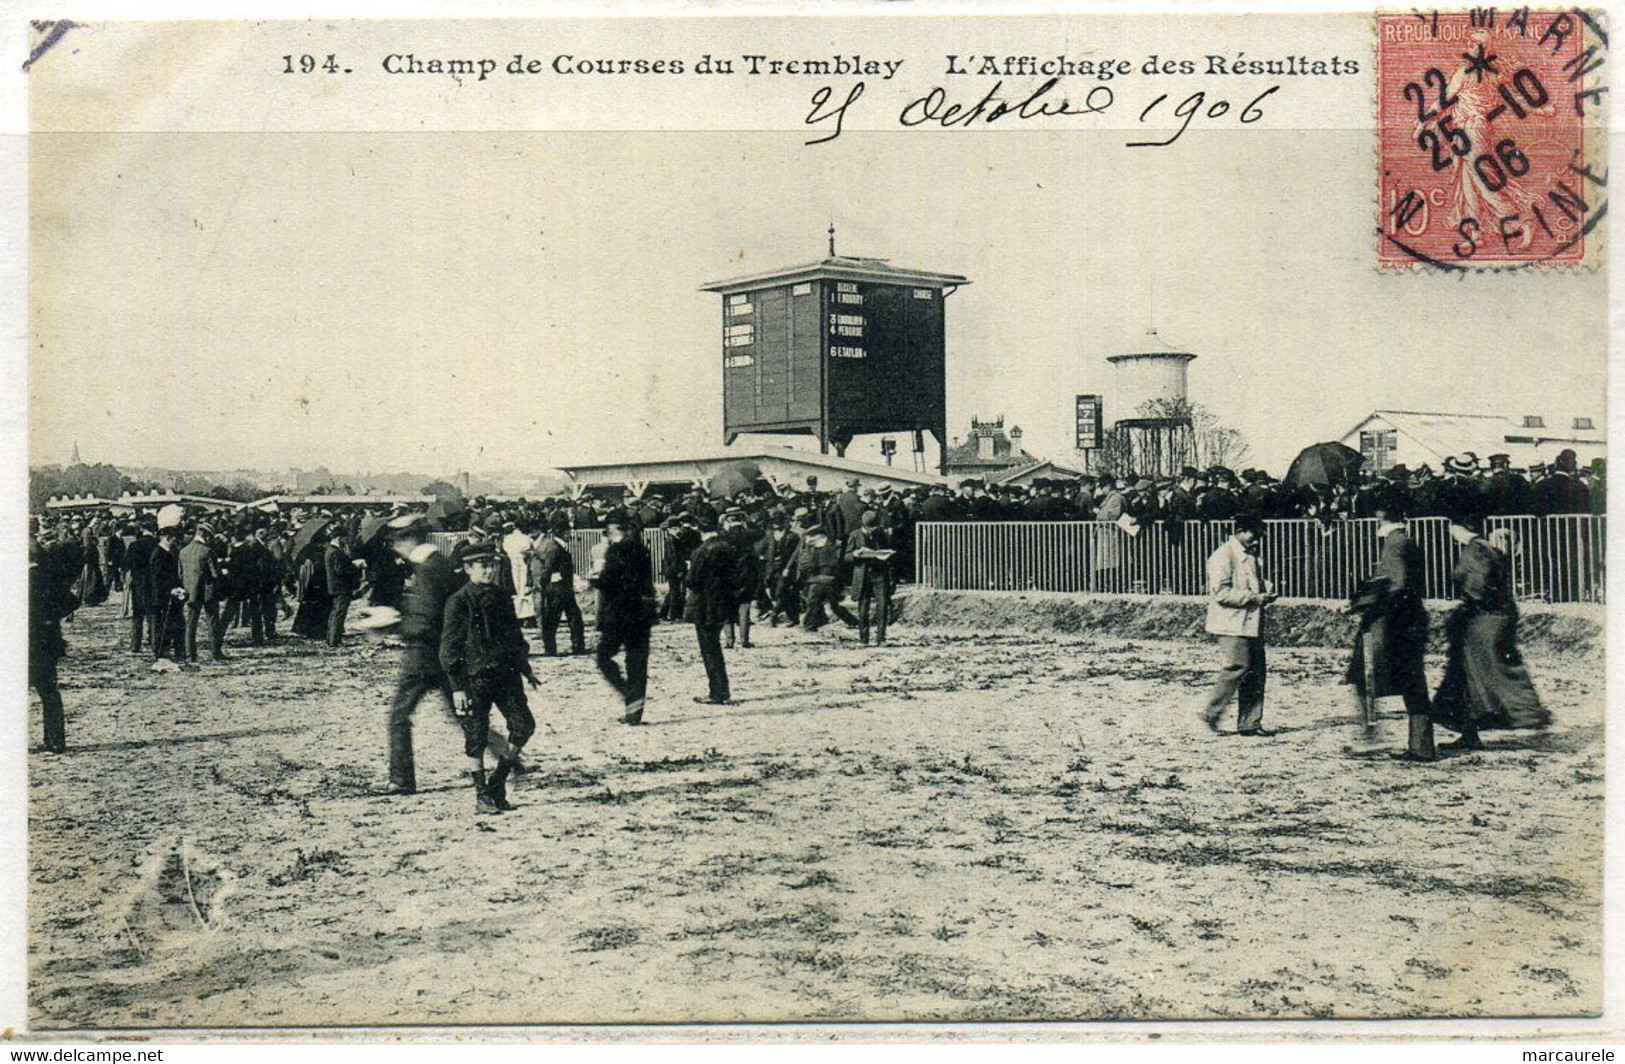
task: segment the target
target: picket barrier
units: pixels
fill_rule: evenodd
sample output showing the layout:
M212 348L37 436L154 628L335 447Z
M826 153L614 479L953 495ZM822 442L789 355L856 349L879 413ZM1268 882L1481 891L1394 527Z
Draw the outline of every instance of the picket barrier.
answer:
M1233 532L1232 521L1145 524L1133 535L1111 522L1014 522L924 522L915 528L915 578L924 586L948 590L1044 590L1095 593L1205 595L1205 559ZM1589 515L1490 517L1485 532L1509 554L1516 595L1521 599L1555 602L1603 602L1605 517ZM1343 601L1372 570L1379 554L1378 522L1371 519L1322 522L1310 519L1267 520L1260 555L1264 574L1285 597ZM1452 571L1458 550L1445 517L1424 517L1408 521L1409 530L1423 553L1426 598L1453 599Z

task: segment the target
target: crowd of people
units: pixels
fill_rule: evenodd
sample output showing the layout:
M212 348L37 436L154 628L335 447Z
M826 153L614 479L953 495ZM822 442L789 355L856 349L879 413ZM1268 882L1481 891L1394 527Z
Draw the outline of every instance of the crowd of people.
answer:
M438 691L462 725L480 812L508 808L505 784L534 728L523 686L535 682L525 630L535 629L546 656L558 656L561 627L571 654L595 653L597 668L622 701L621 722L641 724L647 699L650 630L659 622L693 624L708 683L702 703L732 702L724 649L749 649L753 623L798 625L813 632L835 621L857 630L860 643L885 644L895 574L912 570L913 524L928 521L1029 520L1236 521L1237 533L1209 560L1210 630L1221 639L1225 662L1208 711L1239 697L1242 734L1261 733L1264 662L1260 621L1271 596L1256 566L1257 531L1266 517L1378 518L1385 553L1362 606L1368 632L1413 631L1422 578L1398 531L1401 516L1448 515L1463 547L1462 598L1495 623L1464 621L1452 628L1451 722L1472 720L1460 706L1519 685L1502 674L1514 658L1504 549L1479 544L1487 515L1602 513L1604 468L1600 460L1582 471L1566 450L1552 466L1520 474L1503 457L1451 459L1442 472L1397 468L1328 485L1289 486L1258 470L1184 469L1176 478L1098 477L1004 488L976 481L899 490L848 481L839 491L791 490L760 480L723 499L695 489L683 495L525 499L442 505L425 514L398 508L343 514L243 512L195 518L174 509L136 518L40 516L31 545L31 680L45 708L45 749L61 753L67 743L55 665L65 652L60 623L76 609L118 599L127 622L129 651L172 663L199 661L199 634L206 634L210 659L226 662L228 633L242 630L250 647L293 636L342 646L352 602L364 600L374 628L391 627L407 649L390 714L390 792L415 791L410 718L424 696ZM604 539L585 577L596 592L597 647L589 651L570 534L581 528L602 530ZM1418 696L1414 670L1402 681L1377 685L1406 696L1412 716L1433 720L1437 703ZM505 740L489 731L493 708L508 721ZM666 532L655 555L641 533L651 527ZM434 532L464 532L442 553ZM1403 603L1412 628L1383 612ZM1411 755L1432 757L1431 741L1415 740ZM1372 653L1387 656L1404 640L1386 639Z
M843 492L748 508L694 493L687 507L659 520L666 532L658 568L666 586L657 596L656 561L642 537L646 511L639 506L556 499L443 508L434 518L402 507L340 516L249 511L189 518L177 507L125 521L107 517L37 517L31 546L31 680L44 706L47 751L66 750L65 721L55 670L66 649L60 625L75 609L118 601L127 624L129 653L150 655L160 670L200 661L202 640L212 661L229 662L228 637L261 647L292 636L342 646L353 603L364 602L361 627L394 635L404 647L401 672L389 714L390 793L416 791L410 720L424 696L438 693L463 727L478 811L497 814L510 807L505 785L535 727L523 685L536 683L526 628L539 635L545 657L559 656L561 629L568 634L568 654L595 653L597 668L621 699L620 722L641 725L647 697L650 630L660 622L692 624L708 682L700 703L733 704L723 649L750 649L753 620L817 631L836 619L857 630L860 643L886 643L893 565L890 533L853 480ZM571 533L585 527L604 533L586 580L596 592L597 647L588 649ZM505 737L488 728L493 709L506 719ZM436 532L459 532L443 551ZM850 589L856 613L842 604Z

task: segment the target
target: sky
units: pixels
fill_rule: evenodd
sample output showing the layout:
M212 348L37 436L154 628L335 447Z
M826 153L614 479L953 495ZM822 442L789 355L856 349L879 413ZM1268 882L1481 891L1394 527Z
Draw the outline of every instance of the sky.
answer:
M1168 149L1130 149L1111 131L855 132L813 149L796 133L39 134L32 138L30 460L65 462L76 440L86 461L208 469L323 465L338 471L542 469L567 463L711 452L721 447L720 297L698 289L714 279L821 258L833 220L839 251L971 278L947 303L949 434L963 436L973 414L1021 425L1029 451L1055 455L1066 445L1074 393L1110 390L1105 357L1134 349L1153 322L1165 341L1194 353L1189 394L1247 437L1256 462L1279 471L1301 445L1342 435L1373 408L1602 417L1606 367L1605 278L1601 272L1501 275L1384 274L1375 268L1371 130L1250 129L1238 134L1192 131Z

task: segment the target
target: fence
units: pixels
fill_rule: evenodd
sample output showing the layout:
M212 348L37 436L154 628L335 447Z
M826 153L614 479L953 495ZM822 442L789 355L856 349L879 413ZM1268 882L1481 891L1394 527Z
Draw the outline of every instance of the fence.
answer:
M1205 595L1205 560L1234 530L1231 521L1144 524L1134 537L1107 522L1054 522L920 523L915 531L916 575L920 584L941 589L1005 590L1028 589L1076 592ZM1589 515L1495 517L1487 521L1486 533L1506 532L1515 593L1519 598L1555 602L1604 601L1605 518ZM1380 550L1375 519L1323 523L1312 520L1268 520L1260 552L1265 576L1287 597L1342 600L1373 570ZM1442 516L1408 521L1410 532L1423 553L1426 598L1451 599L1455 594L1451 575L1458 550Z
M599 529L573 530L570 535L570 552L577 573L584 576L594 569L593 553L602 543L605 534ZM662 573L667 537L664 529L649 529L642 532L644 544L650 551L654 579L659 582ZM470 535L465 532L432 532L429 538L441 551L449 555L459 543L467 539Z

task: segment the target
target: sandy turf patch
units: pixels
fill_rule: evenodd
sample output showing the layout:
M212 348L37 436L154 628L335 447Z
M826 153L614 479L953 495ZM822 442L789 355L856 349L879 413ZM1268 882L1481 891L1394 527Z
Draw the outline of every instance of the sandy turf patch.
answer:
M1548 734L1491 736L1492 749L1430 767L1348 759L1341 649L1273 649L1265 741L1211 735L1195 721L1213 653L1203 642L1112 638L1111 630L1047 634L899 627L893 647L862 651L851 635L758 629L758 648L728 655L739 706L693 705L705 682L689 627L656 629L649 727L623 728L589 658L541 659L533 771L513 787L516 813L477 820L460 769L460 736L434 703L418 710L420 796L400 800L368 795L384 779L384 719L398 652L360 642L335 653L300 641L166 676L117 648L115 607L76 617L64 670L71 754L30 756L31 1002L36 1027L607 1021L1571 1015L1597 1011L1601 995L1602 657L1531 657L1537 684L1558 722Z

